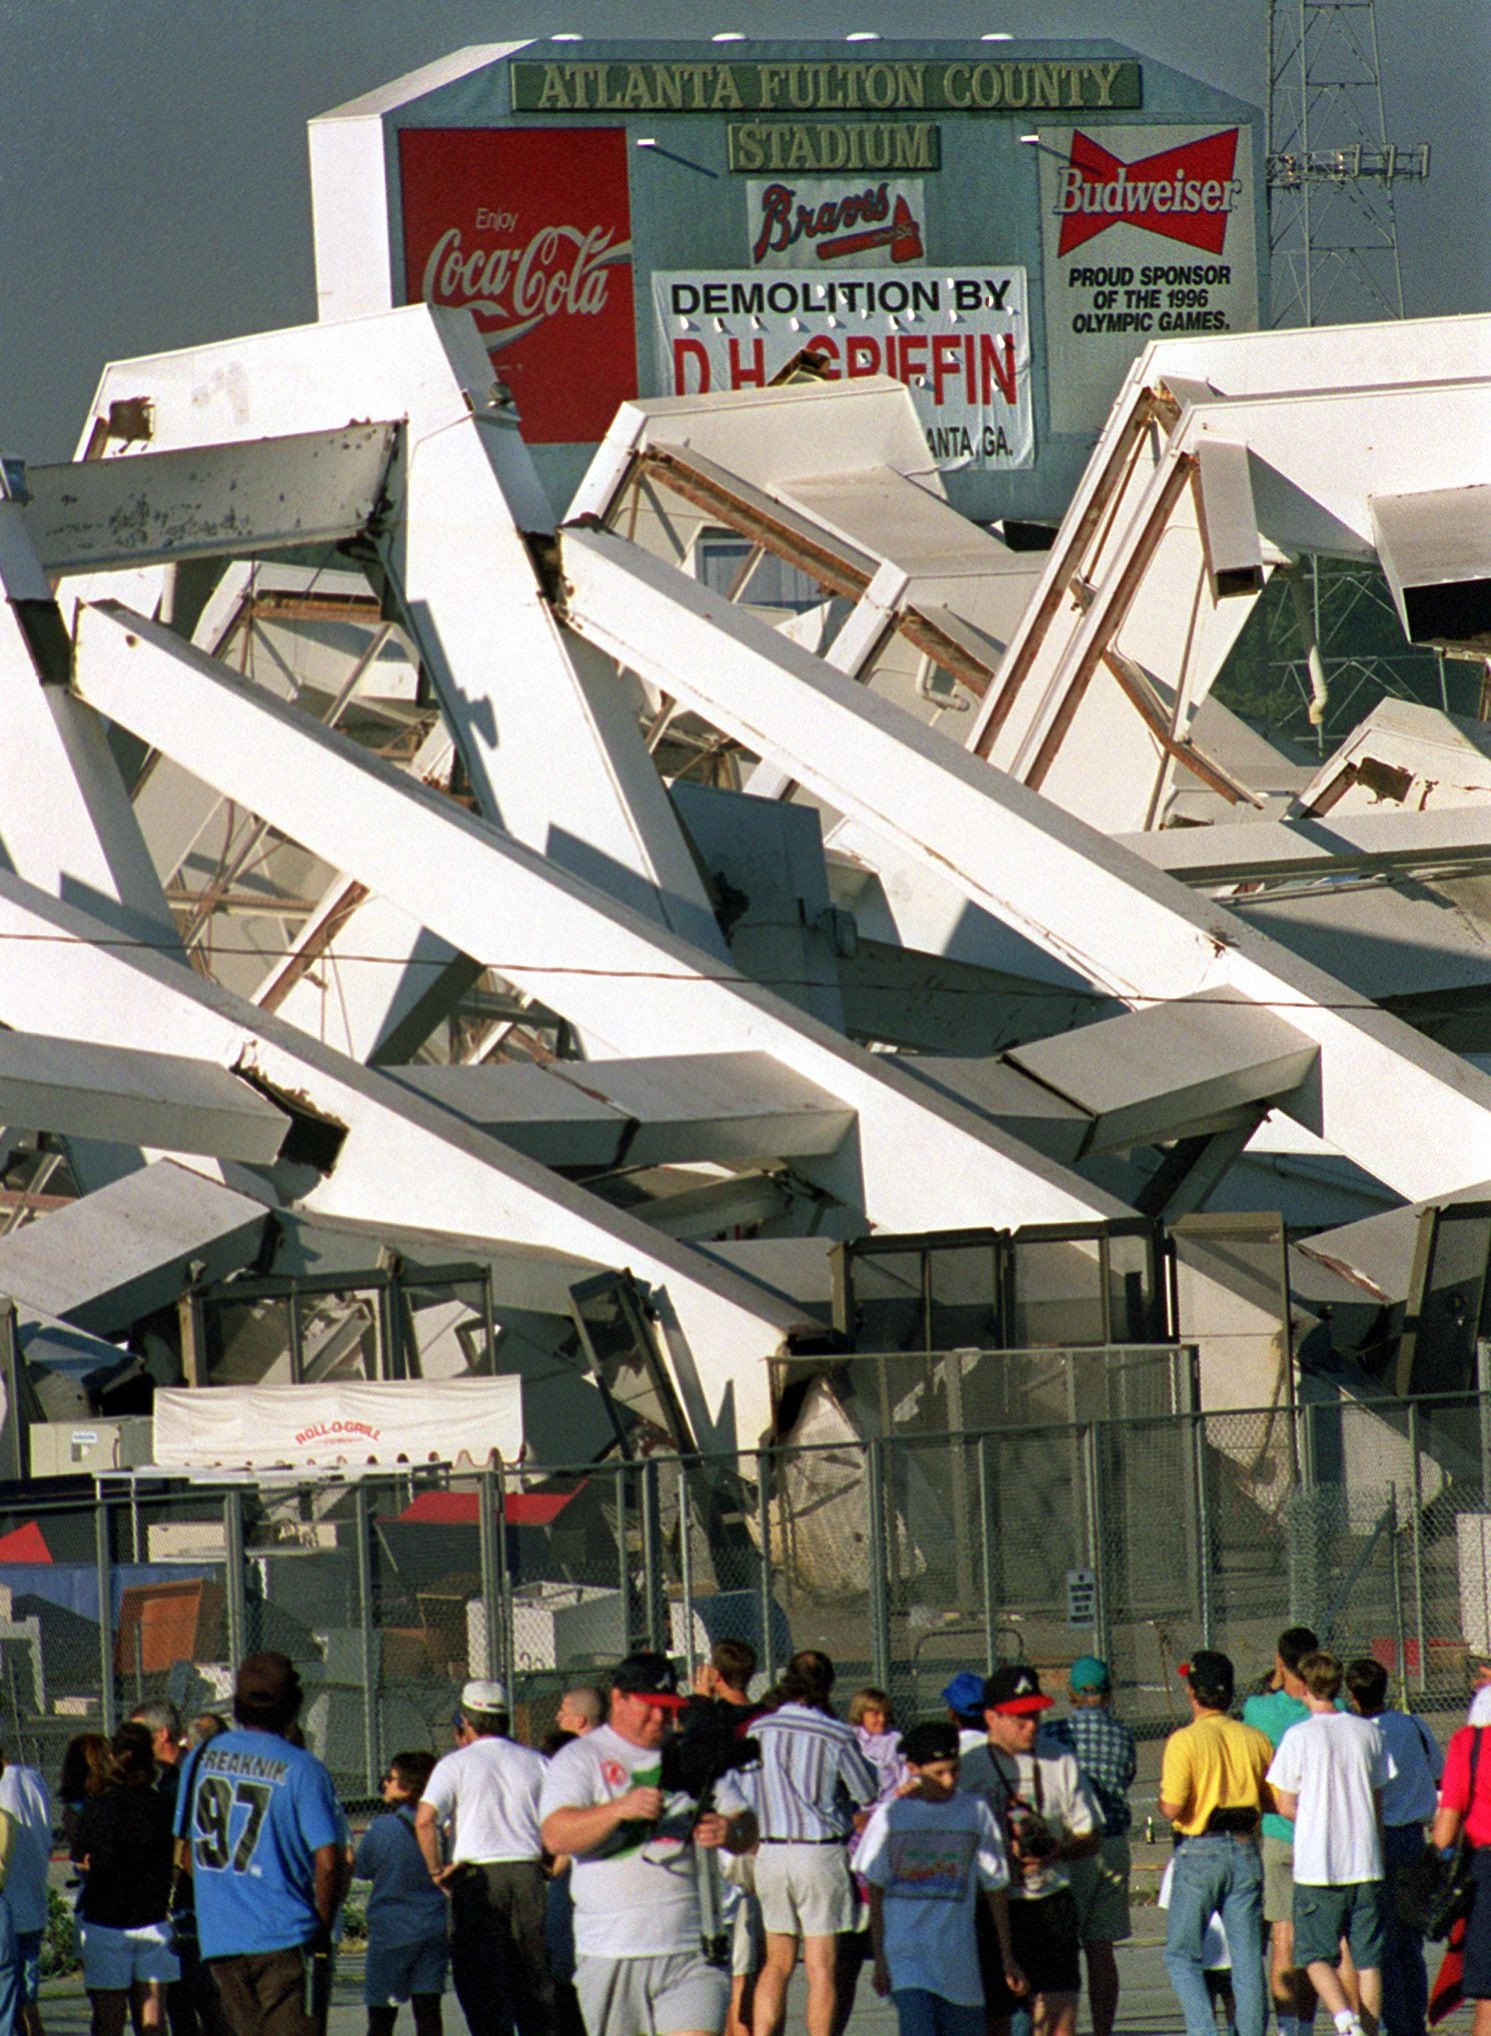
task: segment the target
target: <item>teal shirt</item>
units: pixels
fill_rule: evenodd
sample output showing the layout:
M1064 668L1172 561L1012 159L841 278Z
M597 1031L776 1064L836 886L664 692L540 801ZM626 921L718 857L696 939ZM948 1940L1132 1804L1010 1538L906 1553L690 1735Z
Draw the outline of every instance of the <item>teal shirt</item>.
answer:
M1275 1749L1288 1728L1311 1714L1304 1700L1290 1695L1282 1689L1247 1698L1243 1708L1243 1721L1263 1732ZM1294 1822L1270 1811L1264 1815L1262 1822L1263 1834L1293 1844Z

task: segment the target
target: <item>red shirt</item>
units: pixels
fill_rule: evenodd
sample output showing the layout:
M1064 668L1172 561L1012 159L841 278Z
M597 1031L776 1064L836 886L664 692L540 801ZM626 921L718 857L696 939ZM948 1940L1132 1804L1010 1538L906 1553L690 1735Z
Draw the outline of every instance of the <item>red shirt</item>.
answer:
M1449 1741L1440 1796L1440 1807L1468 1812L1464 1827L1472 1845L1491 1846L1491 1742L1491 1728L1485 1728L1476 1778L1475 1802L1470 1801L1470 1759L1473 1742L1477 1735L1475 1728L1465 1727L1456 1732Z

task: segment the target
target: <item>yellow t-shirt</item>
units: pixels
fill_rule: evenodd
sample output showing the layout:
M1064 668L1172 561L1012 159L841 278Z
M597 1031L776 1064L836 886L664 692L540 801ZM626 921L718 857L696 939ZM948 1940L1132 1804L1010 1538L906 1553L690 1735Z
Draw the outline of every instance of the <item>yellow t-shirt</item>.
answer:
M1203 1834L1213 1812L1219 1809L1253 1809L1259 1807L1273 1750L1266 1736L1256 1728L1214 1713L1174 1732L1166 1742L1163 1759L1160 1798L1183 1809L1175 1827L1186 1837Z

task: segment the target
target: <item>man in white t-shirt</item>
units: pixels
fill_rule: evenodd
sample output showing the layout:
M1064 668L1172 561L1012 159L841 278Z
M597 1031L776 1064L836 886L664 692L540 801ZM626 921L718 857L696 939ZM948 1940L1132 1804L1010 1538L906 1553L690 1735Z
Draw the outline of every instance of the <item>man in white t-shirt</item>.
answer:
M588 2036L720 2036L728 2005L731 1976L704 1955L695 1847L718 1848L730 1835L726 1818L712 1812L697 1818L690 1797L662 1789L662 1747L684 1702L670 1661L658 1653L639 1652L625 1658L613 1672L608 1722L557 1751L544 1778L540 1809L543 1844L553 1855L571 1855L576 1947L575 1986Z
M546 1894L539 1829L539 1796L547 1765L541 1755L510 1740L508 1692L500 1682L473 1679L464 1685L456 1725L457 1748L437 1762L416 1811L416 1836L432 1877L451 1897L451 1978L472 2036L555 2036L557 2021L554 1985L545 1947Z
M12 1914L20 1963L20 2007L16 2026L23 2036L43 2036L38 1999L41 1945L48 1918L47 1881L53 1830L52 1807L46 1783L37 1769L11 1761L0 1751L0 1810L8 1811L16 1820L17 1829L4 1891Z
M1335 1709L1343 1679L1341 1664L1333 1654L1319 1650L1302 1658L1297 1669L1309 1715L1284 1731L1267 1774L1279 1814L1294 1821L1294 1954L1343 2036L1375 2036L1382 2002L1381 1976L1387 1919L1381 1833L1382 1791L1395 1770L1375 1723ZM1342 1940L1348 1943L1358 1976L1360 2019L1352 2011L1338 1973Z

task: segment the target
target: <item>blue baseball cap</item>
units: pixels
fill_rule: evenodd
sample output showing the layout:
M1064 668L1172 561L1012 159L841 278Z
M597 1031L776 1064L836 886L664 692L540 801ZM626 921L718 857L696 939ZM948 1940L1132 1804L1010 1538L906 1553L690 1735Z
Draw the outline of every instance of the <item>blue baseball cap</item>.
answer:
M1069 1687L1074 1692L1105 1692L1111 1688L1111 1673L1107 1663L1094 1655L1083 1655L1073 1662L1069 1676Z
M984 1709L984 1678L972 1671L960 1671L941 1692L943 1703L957 1715L973 1724L982 1725Z

